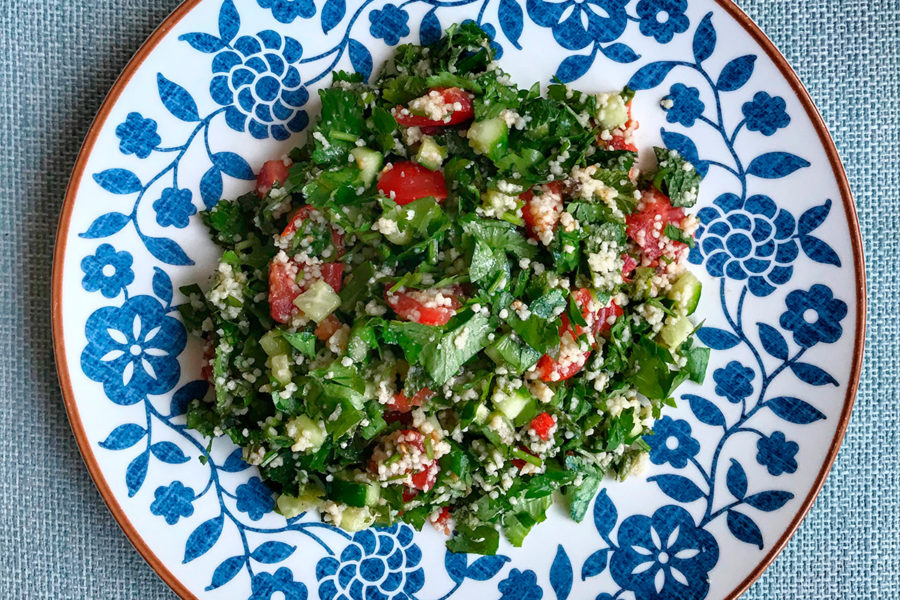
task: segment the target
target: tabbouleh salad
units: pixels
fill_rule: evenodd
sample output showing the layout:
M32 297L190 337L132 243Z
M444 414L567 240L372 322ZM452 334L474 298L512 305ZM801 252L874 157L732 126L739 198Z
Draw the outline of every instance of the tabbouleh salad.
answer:
M703 380L709 350L694 346L690 316L697 304L701 285L683 266L698 220L684 211L696 201L700 175L678 153L656 147L656 172L638 171L630 92L587 94L560 84L519 89L497 65L484 32L471 24L453 27L435 45L401 45L372 86L358 76L336 71L331 87L320 91L322 112L305 145L261 167L255 191L233 200L222 200L203 217L223 254L207 292L195 284L181 289L191 300L180 308L184 322L208 343L204 372L216 392L189 404L187 424L207 436L229 435L278 496L277 509L289 519L316 507L326 521L350 531L401 520L419 529L427 522L450 535L447 547L456 552L495 553L501 531L515 547L544 516L557 491L575 520L581 520L604 475L623 478L642 465L655 419L683 380Z

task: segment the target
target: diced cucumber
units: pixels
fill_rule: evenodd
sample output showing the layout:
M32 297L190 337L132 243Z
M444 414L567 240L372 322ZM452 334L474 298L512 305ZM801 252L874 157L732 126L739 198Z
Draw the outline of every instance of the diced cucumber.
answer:
M321 280L318 280L310 286L308 290L299 296L294 300L294 304L307 316L319 324L330 314L340 306L341 302L340 298L330 285Z
M528 391L523 386L516 390L505 390L497 387L491 397L491 401L495 408L505 415L508 419L513 420L524 410L529 403L533 403L534 399Z
M693 314L698 305L702 289L702 284L691 272L686 271L675 281L668 293L668 298L675 302L676 311L684 315L689 315Z
M277 354L269 358L269 363L272 377L282 385L286 385L291 382L293 377L291 369L291 362L287 354Z
M349 532L355 532L369 527L374 523L375 517L368 507L347 507L342 514L338 526L342 529Z
M333 482L330 495L331 499L337 502L342 502L352 507L372 506L376 504L380 498L381 488L379 484L375 483L364 483L345 479L335 478Z
M668 323L660 330L659 335L660 340L668 347L673 350L679 347L688 337L695 327L688 318L684 316L676 319L674 322Z
M308 485L301 488L298 496L292 496L285 494L280 494L276 501L277 512L289 519L296 517L305 512L311 509L319 507L322 503L324 495L322 490L316 486L312 485Z
M357 166L360 170L360 178L364 185L368 186L373 183L382 166L383 158L381 153L365 147L357 147L351 150L351 154L355 160Z
M514 441L515 431L513 424L509 418L503 413L499 411L494 411L489 414L485 424L482 427L482 431L486 438L494 445L502 448L507 447Z
M504 220L518 226L524 225L524 221L520 215L520 210L524 204L524 200L522 200L516 195L511 195L503 193L495 189L489 189L483 196L483 208L491 210L496 218Z
M467 135L470 147L478 153L485 155L495 161L501 157L503 151L507 148L508 138L508 124L500 117L483 121L476 121L472 123L468 131Z
M318 422L314 421L306 415L300 415L289 420L286 424L286 434L293 439L295 443L290 447L294 452L314 451L320 448L326 439L327 432L323 426Z
M425 136L422 140L415 157L416 162L433 171L440 169L444 160L447 158L447 149L439 144L431 136Z
M609 131L617 128L625 124L628 119L626 103L620 94L601 94L598 98L598 102L599 106L597 116L598 121L603 129Z
M482 425L486 422L488 417L490 413L489 409L483 404L478 404L476 410L474 418L474 422L477 424Z
M267 356L284 355L288 354L289 350L289 345L282 337L277 329L267 331L260 339L259 343Z

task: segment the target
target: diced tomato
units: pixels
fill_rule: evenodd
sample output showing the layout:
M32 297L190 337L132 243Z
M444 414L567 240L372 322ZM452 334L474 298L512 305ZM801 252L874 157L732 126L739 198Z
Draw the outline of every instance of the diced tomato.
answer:
M295 280L296 266L291 262L273 261L269 265L269 271L268 275L270 312L272 318L279 323L285 323L289 322L293 313L297 310L293 303L296 298L302 293L300 287Z
M634 144L625 142L625 131L633 131L638 129L639 125L636 121L632 119L632 103L630 100L626 105L628 119L622 127L611 132L612 136L611 140L601 140L601 143L606 145L607 149L612 150L627 150L633 152L638 152L637 148Z
M517 469L522 470L526 464L527 464L525 460L516 458L511 460L513 464ZM530 450L524 446L519 446L520 450L528 454L534 456L538 456Z
M290 160L286 165L284 160L277 159L265 162L257 175L256 190L260 198L264 198L275 184L284 184L288 176L289 172Z
M556 229L563 208L562 195L562 186L558 181L541 184L543 194L537 199L531 188L519 196L524 203L522 210L522 215L527 232L532 239L541 239L541 233L552 232ZM551 196L552 202L548 209L547 194Z
M387 424L398 422L404 425L411 426L413 418L411 412L401 412L388 410L383 413L383 417Z
M462 304L458 297L461 293L461 287L453 286L431 290L415 290L399 291L389 294L390 286L386 286L384 296L386 302L400 318L426 325L444 325L454 316ZM449 299L449 304L438 306L428 306L428 297L438 293Z
M581 310L582 318L588 323L592 322L591 311L591 305L593 298L592 294L588 288L580 288L571 293L575 303ZM563 313L561 316L562 324L559 331L561 336L567 331L572 332L576 338L582 335L584 331L583 327L579 325L572 327L567 314Z
M631 280L631 275L635 269L637 265L636 261L627 253L623 253L622 256L623 261L623 265L621 273L624 281L628 284Z
M342 276L344 267L344 263L334 262L320 264L319 266L322 280L329 284L336 292L340 292L342 285Z
M685 248L684 244L664 237L664 231L667 224L679 225L685 215L681 208L672 206L669 198L664 194L653 187L643 192L641 203L641 207L639 211L626 216L626 233L641 249L643 257L650 266L656 266L660 257L666 252L664 245L671 244L670 248L678 249Z
M567 380L576 374L582 369L590 354L590 350L583 353L583 359L575 360L565 365L563 365L546 353L538 361L536 368L541 380L545 382L555 382Z
M213 367L212 363L215 356L215 347L211 342L207 342L204 347L201 369L201 377L209 383L213 383Z
M453 105L459 102L460 108L452 111L447 119L441 120L436 120L420 115L410 114L406 107L398 106L393 112L398 123L403 126L438 127L458 124L471 120L474 116L472 99L466 91L457 87L450 87L446 88L432 88L429 93L436 92L444 104Z
M331 314L317 326L314 332L317 338L321 341L326 341L329 339L341 328L342 324L333 314Z
M297 230L305 219L309 218L312 213L316 212L316 209L310 205L304 205L297 210L291 217L281 234L281 237L287 237L293 235ZM335 257L340 258L344 253L344 235L332 226L331 231L332 242L335 248Z
M623 314L623 310L614 300L610 300L609 304L600 308L596 316L594 330L596 335L609 330L613 326L609 321L610 317L614 317L613 321Z
M429 491L436 484L437 475L440 470L438 462L436 460L429 463L420 471L412 475L412 488L425 492Z
M549 430L556 425L556 420L553 416L546 412L542 412L533 419L530 424L530 429L533 429L540 438L545 441L549 439Z
M379 191L400 205L405 205L424 197L434 197L437 202L441 202L447 198L448 194L443 173L439 171L432 171L421 165L407 161L395 163L391 168L381 172L377 185Z
M407 503L414 499L419 493L418 489L410 488L405 488L402 493L402 499L404 503Z
M412 398L408 398L401 392L395 394L392 401L386 405L389 410L404 413L410 412L415 407L423 406L426 401L436 395L433 391L426 387L418 391Z
M441 509L437 517L430 520L435 529L444 534L449 536L451 533L450 526L451 512L448 506L441 507Z

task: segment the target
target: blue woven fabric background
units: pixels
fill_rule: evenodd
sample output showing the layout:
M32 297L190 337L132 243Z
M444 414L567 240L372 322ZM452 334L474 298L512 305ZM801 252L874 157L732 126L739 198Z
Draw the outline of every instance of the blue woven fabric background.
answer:
M90 121L116 77L138 46L177 4L176 0L0 0L0 147L3 176L0 187L0 453L0 598L170 599L174 596L131 546L106 509L83 464L67 422L55 374L50 335L50 269L56 223L69 174ZM900 0L739 0L741 7L762 26L799 74L828 123L844 161L857 202L868 266L869 320L864 372L851 424L834 469L813 509L785 550L745 596L746 600L900 598L900 442L897 404L900 399L900 209Z

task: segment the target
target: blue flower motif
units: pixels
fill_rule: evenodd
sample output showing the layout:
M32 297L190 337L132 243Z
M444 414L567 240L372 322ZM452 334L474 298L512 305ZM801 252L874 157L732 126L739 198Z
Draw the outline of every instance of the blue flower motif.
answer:
M231 128L240 132L248 130L254 138L264 139L270 136L278 140L285 140L294 132L302 131L308 123L308 115L302 108L308 100L310 94L302 84L297 65L302 55L302 46L297 40L266 29L253 36L242 36L233 41L232 48L221 51L212 60L213 77L210 83L210 95L219 104L226 107L225 114L226 121Z
M743 366L740 362L735 361L731 361L723 368L716 369L713 374L713 378L716 383L715 393L726 398L732 403L738 403L752 394L753 390L752 382L755 376L755 372L751 369Z
M420 565L422 554L418 546L413 543L413 530L405 525L394 525L389 528L376 528L363 530L354 534L350 542L341 553L339 560L330 556L322 558L316 565L316 578L319 583L318 592L321 600L358 600L362 598L384 600L410 600L424 585L424 570Z
M689 512L679 506L669 505L660 508L650 517L642 515L633 515L625 519L620 526L618 534L619 545L610 556L610 572L616 583L626 590L633 592L636 600L660 600L674 598L681 600L699 600L705 597L709 589L708 573L718 561L719 551L714 535L696 526Z
M81 355L82 370L91 380L103 383L105 393L113 403L132 406L150 394L163 394L173 388L180 376L180 368L177 357L185 347L186 335L184 327L180 321L168 315L157 299L146 295L130 297L122 307L103 307L90 314L85 327L87 345Z
M778 476L784 473L794 473L799 466L795 458L800 446L795 442L787 441L784 433L776 431L769 437L761 437L757 443L758 452L756 459L759 464L766 467L769 473L774 476Z
M168 486L160 486L154 491L155 499L150 508L152 514L163 516L169 525L175 525L181 517L190 517L194 511L192 503L195 498L195 491L190 487L184 486L181 482L176 480Z
M690 251L689 261L696 264L706 263L707 272L714 277L726 277L733 280L746 281L749 291L760 298L775 292L776 286L786 283L793 274L792 263L796 258L800 249L794 236L796 228L795 218L788 211L778 208L771 198L761 195L752 196L742 203L737 195L728 193L722 195L713 202L713 206L704 207L697 213L700 223L696 235L698 242Z
M842 327L840 322L847 314L847 306L845 302L834 298L830 288L822 284L814 284L809 291L797 290L790 292L786 299L787 311L782 314L779 322L783 328L793 332L794 341L801 346L807 348L820 342L833 343L842 336Z
M109 244L101 244L95 254L84 257L81 262L81 267L85 275L82 281L83 288L88 292L99 291L107 298L112 298L116 296L134 280L134 273L131 268L133 261L132 255L126 251L116 252L113 246Z
M543 592L541 588L537 583L537 578L535 572L531 570L526 570L523 572L513 568L509 573L508 577L498 584L498 589L502 594L499 600L539 600L543 597Z
M282 566L274 574L268 573L259 573L252 578L251 585L252 594L247 600L270 600L277 592L281 593L278 597L287 600L307 600L307 587L301 582L294 580L290 569Z
M660 43L664 44L670 42L676 33L682 33L689 28L689 20L684 13L687 8L687 0L640 0L635 8L640 20L639 29L643 35L654 38Z
M263 8L270 9L275 19L282 23L290 23L299 16L303 18L310 18L314 16L316 10L313 0L257 0L258 5Z
M667 113L666 117L668 122L673 123L680 123L686 127L690 127L694 125L695 121L703 114L705 107L704 103L700 99L700 93L698 88L686 86L680 83L677 83L670 88L670 93L663 101L670 100L672 103L670 108L664 108Z
M786 101L780 97L773 97L765 92L757 92L751 102L744 103L741 108L746 121L747 129L760 132L764 135L769 136L773 135L778 129L786 127L790 122L790 117L786 111Z
M239 511L247 513L251 520L255 521L260 519L266 514L272 510L275 504L271 490L257 477L251 477L247 483L239 485L236 490L236 506Z
M611 42L619 38L625 30L629 18L625 8L630 0L527 0L526 6L529 16L539 25L551 29L554 37L559 44L569 50L578 50L596 42Z
M654 464L661 465L669 462L675 468L684 468L689 458L696 456L701 448L699 442L691 436L691 428L686 420L674 420L666 415L655 424L653 435L649 435L644 438L650 447L650 459Z
M385 4L384 8L379 10L374 10L369 14L371 35L377 39L383 39L385 43L392 46L397 44L402 37L409 35L410 30L407 24L409 17L407 12L392 4Z
M157 124L155 120L147 118L136 112L131 112L127 116L125 121L117 126L115 133L120 139L119 149L124 155L134 154L140 158L146 158L161 142L161 138L157 132Z
M154 201L152 206L156 213L156 221L161 227L172 226L183 228L189 224L189 218L198 211L191 201L192 195L191 190L170 187L163 190L160 198Z

